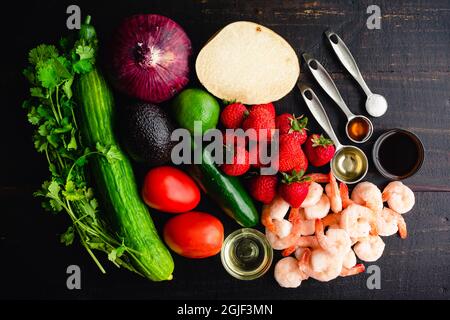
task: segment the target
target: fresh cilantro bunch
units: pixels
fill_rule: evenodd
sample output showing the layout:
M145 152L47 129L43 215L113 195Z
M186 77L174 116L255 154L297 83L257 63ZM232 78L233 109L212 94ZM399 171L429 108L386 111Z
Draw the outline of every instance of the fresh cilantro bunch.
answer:
M96 149L92 150L83 146L81 135L77 125L76 106L72 93L75 77L91 71L94 67L97 48L97 40L94 29L89 26L90 16L80 31L80 37L75 42L66 37L60 41L59 49L53 45L42 44L31 50L28 56L29 65L23 72L30 84L30 97L22 103L27 112L28 121L36 128L33 136L34 144L37 151L44 154L49 164L50 177L34 195L43 198L42 207L53 213L66 212L72 221L66 232L61 235L61 242L67 245L72 244L77 234L85 248L104 274L105 270L95 255L94 250L106 252L110 261L119 266L123 266L133 271L139 273L129 262L137 253L124 245L123 241L111 232L99 214L99 205L92 188L89 183L86 164L91 156L104 156L111 162L121 154L114 147L97 144Z

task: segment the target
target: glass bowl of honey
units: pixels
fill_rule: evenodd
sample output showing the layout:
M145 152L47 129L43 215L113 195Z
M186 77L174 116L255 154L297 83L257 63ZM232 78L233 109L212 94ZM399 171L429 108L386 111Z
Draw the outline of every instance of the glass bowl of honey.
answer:
M369 140L372 135L373 131L373 124L368 118L364 116L358 115L359 116L354 116L349 119L346 125L346 133L348 138L352 141L356 143L363 143Z

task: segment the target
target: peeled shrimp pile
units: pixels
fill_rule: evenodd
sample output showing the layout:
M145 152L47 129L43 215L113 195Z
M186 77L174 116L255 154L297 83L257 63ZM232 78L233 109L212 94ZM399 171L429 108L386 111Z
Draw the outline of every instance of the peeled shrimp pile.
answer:
M332 280L340 276L351 276L365 271L364 264L357 264L357 258L362 261L371 262L378 260L384 251L385 245L381 237L393 235L398 232L401 238L406 238L407 234L406 224L402 215L412 209L415 201L413 192L401 182L390 182L382 192L373 184L369 182L362 182L356 185L349 198L348 187L343 183L338 184L334 176L330 172L329 183L323 188L319 183L311 182L307 196L300 208L292 208L278 195L270 204L263 207L262 222L266 228L266 236L274 249L283 251L283 258L275 265L275 278L280 286L291 288L300 286L302 281L311 278L324 282ZM389 207L384 207L385 201ZM289 210L289 217L285 217ZM295 258L290 255L294 253Z

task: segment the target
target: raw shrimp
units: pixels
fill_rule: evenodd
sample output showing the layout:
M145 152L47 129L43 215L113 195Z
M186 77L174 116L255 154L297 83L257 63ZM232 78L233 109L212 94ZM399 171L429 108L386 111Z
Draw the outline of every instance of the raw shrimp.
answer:
M399 234L400 238L405 239L407 236L407 228L406 223L402 215L394 211L397 215L397 224L399 232Z
M313 249L320 248L320 246L316 236L302 236L297 239L292 245L283 250L282 255L285 256L289 256L299 248L315 248Z
M341 228L345 230L349 235L349 236L354 238L367 237L369 234L371 228L371 224L370 224L373 214L371 210L363 206L356 204L352 204L343 210L341 215L340 224Z
M326 194L328 197L330 201L331 210L335 213L341 212L342 210L342 200L340 194L338 185L336 180L332 172L329 173L330 183L326 185L325 190Z
M353 201L349 198L349 194L348 187L345 183L341 182L340 181L339 188L340 194L342 201L342 206L344 209L348 207L349 205L353 203Z
M301 224L300 227L300 234L303 236L313 235L315 232L315 221L313 220L307 220L305 214L304 209L300 209Z
M337 278L340 274L343 268L343 260L342 256L336 255L332 255L328 252L322 249L317 249L312 251L309 249L305 249L303 255L298 264L301 271L310 277L322 282L326 282Z
M408 187L399 181L395 181L388 184L383 191L382 196L382 201L387 201L389 207L400 214L403 214L411 210L415 203L415 197L413 191Z
M277 231L276 235L280 238L283 238L289 235L292 229L292 223L289 221L285 219L281 219L283 220L273 220L273 222Z
M340 212L338 213L331 213L322 219L322 222L324 226L325 227L333 225L339 225L341 219L342 213ZM340 226L339 228L341 228Z
M290 244L282 240L287 237L281 238L267 228L266 227L265 235L272 248L275 250L282 250L290 246Z
M266 228L266 236L273 249L278 250L282 250L291 246L294 245L295 242L300 236L301 219L300 215L299 208L291 208L289 216L290 223L292 223L292 227L289 234L287 236L281 237L276 233L272 232L267 226Z
M308 193L301 205L302 208L305 208L313 206L320 200L323 193L323 187L319 184L315 182L311 182L309 186Z
M300 261L300 260L306 249L307 248L301 247L297 247L294 254L296 259L299 261Z
M316 219L316 234L317 240L321 248L333 255L338 255L344 257L349 250L351 250L351 240L348 234L345 230L341 229L328 229L325 235L324 231L324 227L320 219Z
M276 280L281 287L288 288L295 288L300 286L301 282L308 277L300 270L297 259L290 257L285 257L278 261L275 267L274 271L274 275Z
M378 208L375 207L379 201L378 200L373 203L366 201L360 199L367 196L372 192L377 192L372 188L375 187L379 194L378 188L374 185L368 182L360 183L361 187L355 187L356 192L355 197L356 201L349 198L349 194L347 185L341 182L339 186L340 195L342 200L342 204L343 208L346 208L352 204L356 204L363 205L367 207L372 210L370 221L370 235L378 235L377 226L377 218ZM362 194L362 196L359 195Z
M385 244L382 239L378 236L369 236L360 240L354 245L353 249L358 258L364 261L369 262L373 262L377 260L381 257L385 247Z
M404 239L407 237L407 229L406 224L404 218L400 214L393 210L389 208L385 207L377 218L378 232L380 236L389 236L394 234L398 231L401 238Z
M391 209L385 207L380 213L377 217L377 230L379 235L382 236L390 236L394 234L398 231L397 220L396 214L392 214L389 210Z
M365 268L363 264L357 264L350 268L343 267L342 270L340 274L340 276L344 277L354 275L361 273L365 271Z
M356 185L352 192L351 196L351 200L357 204L365 206L370 209L376 213L380 213L383 208L383 204L381 192L376 185L370 182L361 182Z
M290 207L288 203L280 196L276 196L270 204L264 205L262 210L261 221L264 226L272 232L276 234L278 233L276 227L273 220L282 220L288 211Z
M347 269L353 268L356 265L357 261L356 256L353 250L351 248L344 257L343 262L343 267Z
M317 173L311 173L304 176L305 178L309 178L313 181L319 183L329 183L329 174Z
M320 199L315 205L308 207L304 208L304 212L306 219L310 220L315 219L320 219L326 217L330 210L330 201L327 195L322 193L322 195Z

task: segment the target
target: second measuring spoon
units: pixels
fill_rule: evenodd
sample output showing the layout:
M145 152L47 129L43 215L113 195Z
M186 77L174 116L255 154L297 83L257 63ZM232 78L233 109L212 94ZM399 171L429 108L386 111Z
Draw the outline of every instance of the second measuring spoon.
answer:
M335 145L336 149L335 153L330 163L332 173L340 181L350 184L356 183L362 180L367 173L368 169L368 159L362 150L356 146L348 145L342 145L339 141L334 131L323 107L321 103L311 88L299 82L298 84L301 94L305 102L315 119L331 139Z
M322 88L340 108L343 111L347 118L346 131L347 137L352 141L356 143L363 143L370 139L373 132L373 124L367 117L360 115L356 115L350 111L343 99L331 77L323 66L315 59L305 52L303 55L302 55L312 74Z
M340 61L347 70L359 84L367 96L367 99L365 105L367 111L371 116L375 117L379 117L383 115L386 111L388 106L386 99L382 95L373 93L369 88L364 80L360 71L350 51L340 37L335 33L331 31L326 31L325 34L330 43L332 48Z

